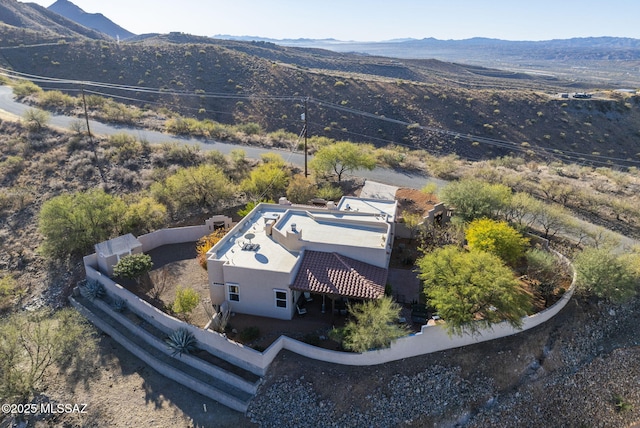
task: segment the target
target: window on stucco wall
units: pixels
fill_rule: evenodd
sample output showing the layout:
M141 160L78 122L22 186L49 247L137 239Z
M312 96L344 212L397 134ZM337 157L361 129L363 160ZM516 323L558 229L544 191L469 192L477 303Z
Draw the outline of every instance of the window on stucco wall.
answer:
M236 302L240 301L239 294L239 285L237 284L228 284L228 300L231 301L236 301Z
M287 306L287 292L284 290L280 290L276 289L275 291L274 289L275 303L276 307L281 308L286 308Z

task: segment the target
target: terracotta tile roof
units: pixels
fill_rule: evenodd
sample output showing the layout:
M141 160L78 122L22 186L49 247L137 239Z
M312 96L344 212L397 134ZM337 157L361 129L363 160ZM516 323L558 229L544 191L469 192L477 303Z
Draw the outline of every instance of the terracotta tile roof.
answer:
M294 283L289 287L292 289L323 294L331 294L356 298L370 299L381 298L384 294L384 290L387 277L387 269L376 266L334 253L322 252L306 250Z

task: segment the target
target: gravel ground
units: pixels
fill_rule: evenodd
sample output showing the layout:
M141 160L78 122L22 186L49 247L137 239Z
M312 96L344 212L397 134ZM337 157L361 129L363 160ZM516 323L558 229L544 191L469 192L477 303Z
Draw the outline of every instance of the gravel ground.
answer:
M558 316L545 325L512 337L372 367L341 367L310 360L288 352L281 353L272 366L257 396L250 406L247 417L261 427L315 426L320 427L394 427L398 426L479 427L581 426L588 427L610 427L629 426L640 419L640 348L638 344L640 304L637 299L621 308L574 299ZM627 410L617 409L616 402L628 404Z

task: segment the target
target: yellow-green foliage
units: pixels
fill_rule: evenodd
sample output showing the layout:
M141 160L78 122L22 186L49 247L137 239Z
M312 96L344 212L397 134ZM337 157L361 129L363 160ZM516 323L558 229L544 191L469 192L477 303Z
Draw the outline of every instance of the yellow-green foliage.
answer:
M392 341L407 334L407 330L404 324L398 324L396 321L400 314L401 307L389 297L386 296L379 299L369 300L362 303L349 307L351 318L344 328L344 335L343 344L345 348L357 352L364 352L371 349L376 349L389 347Z
M46 91L39 94L38 98L38 102L41 106L46 107L58 107L63 108L74 107L78 103L78 99L69 95L65 94L60 91Z
M192 288L188 288L178 287L176 291L176 296L172 306L173 313L184 316L186 320L195 308L196 308L200 301L200 295Z
M180 169L174 174L168 177L162 182L154 183L151 188L153 196L162 203L171 208L175 212L189 209L206 207L217 208L234 195L234 187L221 168L214 165L199 165L201 166Z
M21 80L13 83L13 89L14 95L18 98L22 98L30 95L36 93L42 92L41 88L35 84L29 81L25 80Z
M212 233L201 238L197 241L196 246L197 258L200 265L205 269L207 269L207 260L206 253L218 242L223 238L226 233L226 229L218 229Z
M296 174L291 180L287 188L286 193L287 198L290 202L303 204L307 203L312 199L313 199L317 191L317 186L314 181L302 174Z
M14 298L19 297L24 294L24 290L18 286L17 282L12 275L4 272L0 272L0 309L4 309L10 305Z
M505 221L497 221L485 218L475 220L470 223L465 234L470 249L488 252L493 254L499 257L508 264L514 265L523 257L526 246L529 240L525 238Z

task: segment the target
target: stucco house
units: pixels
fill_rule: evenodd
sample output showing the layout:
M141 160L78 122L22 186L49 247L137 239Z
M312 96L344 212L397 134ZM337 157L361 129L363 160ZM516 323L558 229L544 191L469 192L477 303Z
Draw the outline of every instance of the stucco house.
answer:
M395 231L397 201L343 197L338 204L330 203L324 208L291 205L284 199L278 204L259 204L206 253L211 300L216 305L228 304L233 312L282 319L292 319L296 313L299 300L306 292L326 300L328 304L347 298L358 299L372 299L383 297Z

